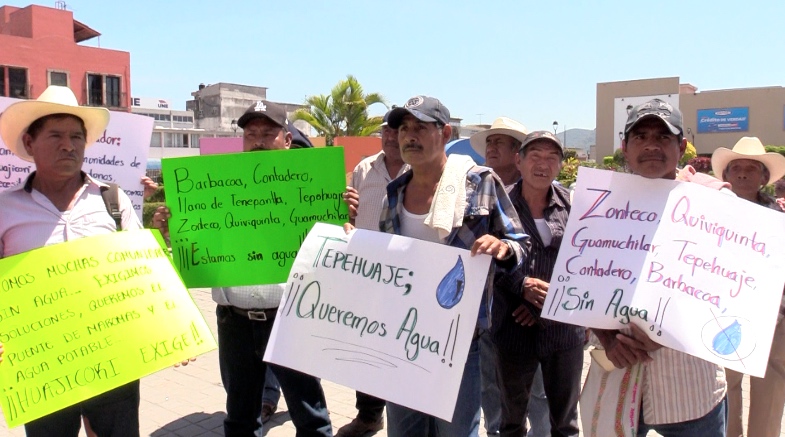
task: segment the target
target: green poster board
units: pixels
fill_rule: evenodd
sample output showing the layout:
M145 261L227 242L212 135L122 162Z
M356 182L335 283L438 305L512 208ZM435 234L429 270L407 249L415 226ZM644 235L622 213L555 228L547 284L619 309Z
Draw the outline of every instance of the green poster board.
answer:
M340 225L349 221L347 207L342 199L345 183L343 148L332 147L251 152L166 159L161 162L166 191L166 202L172 214L169 224L173 258L187 287L233 286L282 283L287 281L288 274L299 247L314 223L322 222Z
M0 404L9 427L25 423L216 348L215 341L205 321L174 268L158 231L138 230L81 239L38 249L0 260L0 338L5 350L0 368Z

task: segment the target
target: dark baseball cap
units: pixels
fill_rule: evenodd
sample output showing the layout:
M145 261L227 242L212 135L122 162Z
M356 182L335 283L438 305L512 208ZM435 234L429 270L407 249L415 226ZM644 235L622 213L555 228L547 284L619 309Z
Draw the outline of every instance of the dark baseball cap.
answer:
M288 121L286 111L283 106L276 103L265 100L259 100L248 108L242 116L238 119L237 124L240 128L244 128L248 122L254 119L263 117L282 127L282 128L288 126Z
M542 140L550 142L557 146L563 158L564 155L564 148L561 142L552 132L545 130L541 130L539 131L535 131L530 133L526 136L519 149L519 152L521 152L530 144L536 141Z
M397 106L393 106L393 107L391 110L387 111L383 117L383 120L380 126L382 127L390 125L389 124L389 117L391 113L396 107Z
M312 148L313 146L307 136L301 131L295 127L293 123L288 123L287 128L288 132L292 134L292 144L291 148Z
M625 136L639 122L645 118L656 117L663 121L673 135L683 135L683 124L681 112L670 104L660 99L653 99L635 107L630 110L625 126Z
M395 108L390 111L387 120L389 127L395 129L399 128L401 122L405 115L410 114L421 121L431 123L439 123L443 125L448 125L450 118L449 110L436 98L425 96L416 96L409 99L404 106Z

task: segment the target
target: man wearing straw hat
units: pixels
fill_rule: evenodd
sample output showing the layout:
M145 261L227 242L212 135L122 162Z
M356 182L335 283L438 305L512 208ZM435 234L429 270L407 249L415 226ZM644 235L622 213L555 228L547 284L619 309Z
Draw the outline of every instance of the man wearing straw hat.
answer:
M732 190L737 196L767 208L782 211L774 198L760 191L764 186L774 183L785 175L785 157L777 153L767 152L758 137L743 137L734 145L733 149L719 148L712 154L712 167L714 174L732 185ZM781 304L766 371L764 378L750 377L750 400L747 435L751 437L764 436L779 436L785 400L785 324L782 319L785 312L785 294ZM728 387L728 437L743 437L742 414L742 384L743 374L726 368Z
M108 185L92 178L81 170L85 152L103 133L109 121L109 111L104 108L80 107L72 91L68 87L50 86L35 101L22 101L9 106L0 116L0 136L9 150L22 159L35 163L36 170L23 183L0 194L0 259L42 247L80 238L111 233L117 230L116 222L107 210L100 190ZM28 436L78 436L82 414L86 417L97 434L118 437L139 437L139 381L135 381L26 424L25 429ZM134 230L142 227L126 194L118 190L122 230Z
M493 169L496 174L501 178L506 188L511 188L520 178L520 174L515 162L515 157L518 153L518 149L528 133L524 125L507 117L500 117L493 121L490 129L478 132L470 137L470 144L473 149L486 160L485 165Z

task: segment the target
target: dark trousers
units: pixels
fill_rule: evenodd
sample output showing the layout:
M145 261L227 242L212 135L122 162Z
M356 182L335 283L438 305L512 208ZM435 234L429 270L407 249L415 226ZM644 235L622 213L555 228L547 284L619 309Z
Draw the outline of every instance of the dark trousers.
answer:
M541 365L545 392L550 410L551 436L579 436L577 407L581 388L581 374L583 362L583 344L568 349L556 352L544 357L511 353L497 346L499 385L502 397L502 416L500 430L501 436L510 437L526 436L524 425L527 414L532 383L538 364Z
M224 433L226 437L262 437L261 409L262 405L262 393L268 364L263 361L263 357L273 324L274 318L263 321L255 321L236 313L229 307L219 305L216 311L219 349L219 362L222 380L227 394L226 406L227 416L224 422ZM280 383L298 437L322 436L332 437L332 428L323 391L318 378L284 367L270 364Z
M375 422L381 419L385 407L386 401L358 391L356 393L356 407L358 411L357 417L364 422Z
M139 437L139 422L140 384L138 380L50 414L25 424L26 437L77 437L81 428L82 414L89 419L92 430L100 437Z

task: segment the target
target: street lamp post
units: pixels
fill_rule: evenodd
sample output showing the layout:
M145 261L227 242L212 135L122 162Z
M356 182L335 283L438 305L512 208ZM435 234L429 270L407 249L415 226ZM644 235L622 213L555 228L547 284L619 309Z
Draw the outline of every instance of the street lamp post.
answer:
M558 121L553 121L553 127L554 135L558 134L557 133L558 125L559 125Z
M234 136L236 136L237 127L238 127L236 119L232 119L231 122L231 128L232 128L234 132Z

